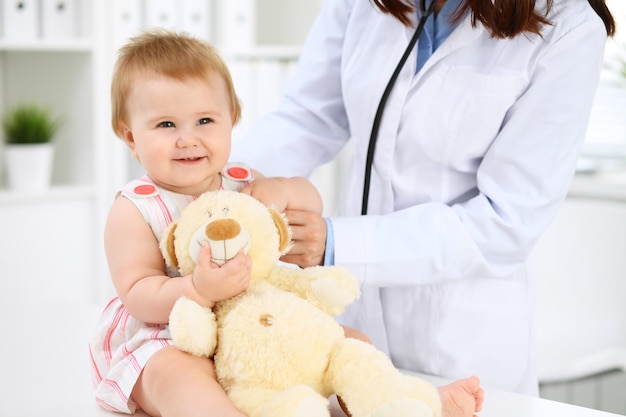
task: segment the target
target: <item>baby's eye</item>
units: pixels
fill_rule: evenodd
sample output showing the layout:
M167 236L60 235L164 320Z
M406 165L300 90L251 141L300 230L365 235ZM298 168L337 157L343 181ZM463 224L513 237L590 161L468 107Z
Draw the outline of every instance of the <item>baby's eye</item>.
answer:
M202 118L198 120L197 124L200 125L208 124L212 122L212 119L208 118Z
M162 122L157 125L158 127L162 127L166 128L175 127L174 123L169 121L165 121L163 122Z

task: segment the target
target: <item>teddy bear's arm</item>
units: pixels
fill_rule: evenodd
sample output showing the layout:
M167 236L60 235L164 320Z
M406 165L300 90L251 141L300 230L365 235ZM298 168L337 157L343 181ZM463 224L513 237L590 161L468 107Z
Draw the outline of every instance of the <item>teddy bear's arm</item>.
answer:
M179 349L196 356L202 356L209 357L214 354L217 341L217 326L214 313L211 309L201 306L194 301L186 297L181 297L176 302L169 317L169 327L171 336L175 344Z
M347 269L335 266L329 267L316 266L302 269L286 267L277 264L267 278L269 282L277 287L295 294L307 300L328 314L335 315L341 314L345 308L360 296L359 286L355 278Z

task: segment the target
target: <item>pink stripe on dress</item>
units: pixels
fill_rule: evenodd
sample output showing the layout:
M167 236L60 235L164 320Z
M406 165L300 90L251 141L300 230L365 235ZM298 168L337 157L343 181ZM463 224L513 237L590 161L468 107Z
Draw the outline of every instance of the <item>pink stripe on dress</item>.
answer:
M107 361L110 362L112 358L111 338L118 326L118 324L121 320L122 316L128 315L127 311L125 307L120 307L117 312L115 316L103 341L103 352Z

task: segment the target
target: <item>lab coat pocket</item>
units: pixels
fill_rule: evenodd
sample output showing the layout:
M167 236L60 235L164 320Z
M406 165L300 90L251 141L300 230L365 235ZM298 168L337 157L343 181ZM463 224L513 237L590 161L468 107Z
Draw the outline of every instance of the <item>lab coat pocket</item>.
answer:
M506 120L507 113L526 88L527 84L523 76L517 72L509 71L503 71L479 72L475 70L466 68L452 68L447 73L443 81L443 88L448 98L454 97L456 102L456 108L459 113L452 117L447 138L447 145L451 151L451 162L461 162L470 158L481 158L498 134Z

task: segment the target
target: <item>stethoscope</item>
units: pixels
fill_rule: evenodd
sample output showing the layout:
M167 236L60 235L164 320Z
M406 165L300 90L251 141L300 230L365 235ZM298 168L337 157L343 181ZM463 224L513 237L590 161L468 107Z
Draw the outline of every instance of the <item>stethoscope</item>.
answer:
M420 6L422 15L417 27L408 45L390 78L381 98L378 105L371 131L366 159L362 207L361 215L367 214L371 174L374 155L380 124L388 97L404 64L411 53L424 28L426 21L435 9L435 4L439 1L435 0L431 0L429 7L425 10L425 0L420 0Z

